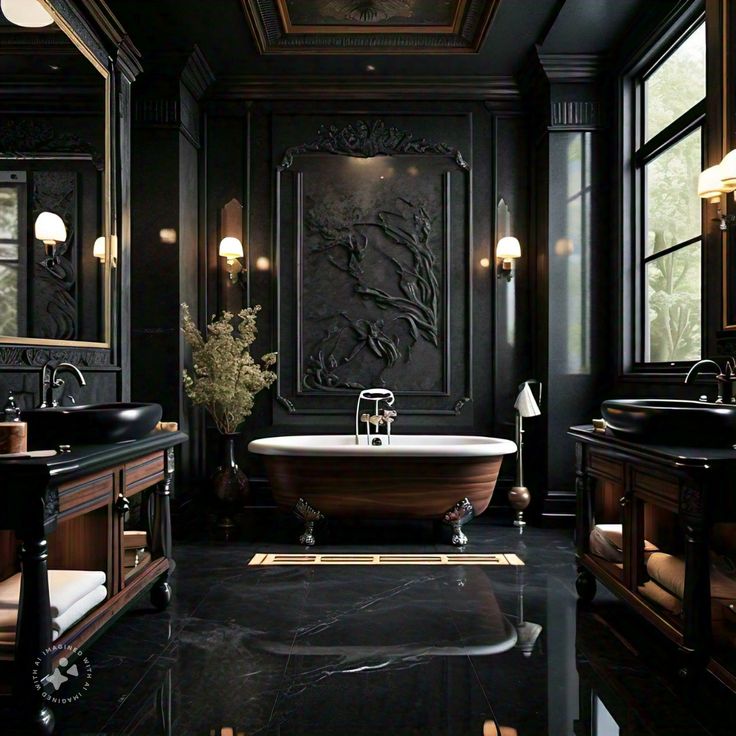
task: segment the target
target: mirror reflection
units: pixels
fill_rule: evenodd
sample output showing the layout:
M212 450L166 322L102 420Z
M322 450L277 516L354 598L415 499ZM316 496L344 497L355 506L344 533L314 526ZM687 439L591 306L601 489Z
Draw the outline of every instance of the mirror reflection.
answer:
M107 341L106 297L108 264L105 215L106 79L49 16L45 25L14 12L14 4L5 2L0 7L0 227L0 342L55 341L102 343Z

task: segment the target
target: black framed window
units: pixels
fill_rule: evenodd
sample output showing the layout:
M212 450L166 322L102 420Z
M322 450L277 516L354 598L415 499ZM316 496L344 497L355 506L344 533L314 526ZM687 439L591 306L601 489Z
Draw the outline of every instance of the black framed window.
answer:
M633 247L631 259L633 282L631 311L632 363L640 365L686 363L701 359L703 350L703 230L701 202L697 196L697 180L704 162L706 106L706 40L704 19L700 18L640 63L633 81L631 174Z

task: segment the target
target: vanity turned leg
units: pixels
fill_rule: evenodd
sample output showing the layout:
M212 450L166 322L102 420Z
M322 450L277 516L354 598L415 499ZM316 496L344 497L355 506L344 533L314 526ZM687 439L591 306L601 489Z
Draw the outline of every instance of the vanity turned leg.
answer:
M20 554L22 573L21 592L16 635L14 693L23 706L25 719L30 728L29 732L49 736L54 733L55 721L54 714L42 697L42 682L50 673L51 657L43 655L52 646L50 604L47 571L47 542L44 536L25 534Z
M305 524L304 533L298 538L301 545L308 546L312 546L316 544L314 533L315 522L323 520L325 517L321 512L315 509L301 497L297 502L294 508L294 514Z
M474 517L474 509L468 498L464 498L456 503L453 507L446 512L443 517L443 523L452 526L452 544L460 547L465 546L468 542L468 537L462 532L462 527Z
M584 602L588 603L592 601L595 596L597 588L597 583L593 574L584 567L578 566L578 573L575 584L578 597Z
M154 509L152 531L152 550L155 557L164 556L169 560L170 569L156 581L150 591L150 601L159 610L164 610L170 602L172 595L172 588L169 582L170 574L173 570L175 565L173 558L170 506L170 500L175 469L174 449L169 447L166 451L166 467L164 481L157 486L154 491Z

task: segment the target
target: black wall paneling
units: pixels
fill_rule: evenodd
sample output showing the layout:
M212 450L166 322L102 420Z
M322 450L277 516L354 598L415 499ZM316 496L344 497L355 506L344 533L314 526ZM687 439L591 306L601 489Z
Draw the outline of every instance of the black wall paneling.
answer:
M337 117L327 121L316 116L280 116L274 120L274 159L285 150L277 168L276 203L278 262L278 350L281 357L277 401L291 414L344 414L352 409L357 390L376 386L389 387L402 397L402 414L459 414L472 395L472 355L469 347L472 330L470 249L471 233L470 167L458 145L436 142L429 136L454 129L459 142L469 144L469 118L460 115L451 127L442 119L419 117L366 120ZM314 139L288 147L301 130L320 130ZM424 130L421 138L409 130Z
M204 258L208 264L208 316L244 297L231 288L217 253L220 209L233 198L243 203L243 232L248 244L249 278L248 303L263 305L254 355L279 349L279 386L258 396L253 414L245 423L238 455L252 478L262 474L258 461L244 450L250 438L273 434L351 433L357 385L383 384L397 391L397 432L462 433L513 437L513 401L517 382L529 377L529 318L528 251L517 265L517 274L510 291L495 278L495 269L481 267L483 257L495 262L496 202L503 195L511 204L511 228L525 247L528 241L527 135L524 117L494 102L395 100L364 102L334 99L317 114L310 102L254 101L242 106L215 97L207 102L207 235ZM217 458L212 428L207 450L211 465ZM504 465L503 478L511 485L513 460ZM493 505L507 505L501 483ZM428 288L419 286L431 271L437 282Z
M180 305L187 302L194 316L200 312L199 198L202 133L199 101L214 78L201 51L195 46L190 52L151 55L149 69L138 81L133 99L133 131L132 203L134 248L131 261L131 351L132 395L135 400L156 402L162 404L164 420L177 422L181 430L192 433L192 440L180 448L181 490L185 491L200 474L201 412L193 408L183 392L181 374L189 354L180 329Z

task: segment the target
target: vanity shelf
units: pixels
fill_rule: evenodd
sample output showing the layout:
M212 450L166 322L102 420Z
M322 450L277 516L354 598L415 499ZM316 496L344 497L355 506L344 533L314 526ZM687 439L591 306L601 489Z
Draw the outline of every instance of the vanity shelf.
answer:
M0 499L0 577L6 578L21 569L23 577L14 661L1 662L2 681L6 691L11 685L17 698L26 706L28 717L37 723L46 713L45 703L34 687L33 671L40 653L52 644L52 628L48 586L48 569L102 570L106 576L107 598L56 640L53 646L82 648L141 593L149 589L152 603L161 610L166 607L172 594L168 579L174 567L171 544L170 502L174 473L174 449L188 438L181 432L155 431L142 439L118 444L74 447L72 452L48 458L0 461L3 482ZM145 536L148 559L136 569L126 571L124 541L126 522L131 516L131 505L136 508L135 524ZM50 659L41 665L48 670L53 666Z
M633 443L584 426L570 428L570 435L576 439L576 462L578 595L585 600L593 599L597 579L678 646L682 664L679 674L685 678L706 669L736 692L736 624L711 614L721 605L711 600L712 529L714 524L734 524L736 517L736 450L681 447ZM669 611L642 593L641 586L655 581L649 577L645 539L658 549L684 559L684 587L680 613ZM601 523L622 525L621 562L617 564L591 552L590 535L595 526Z

